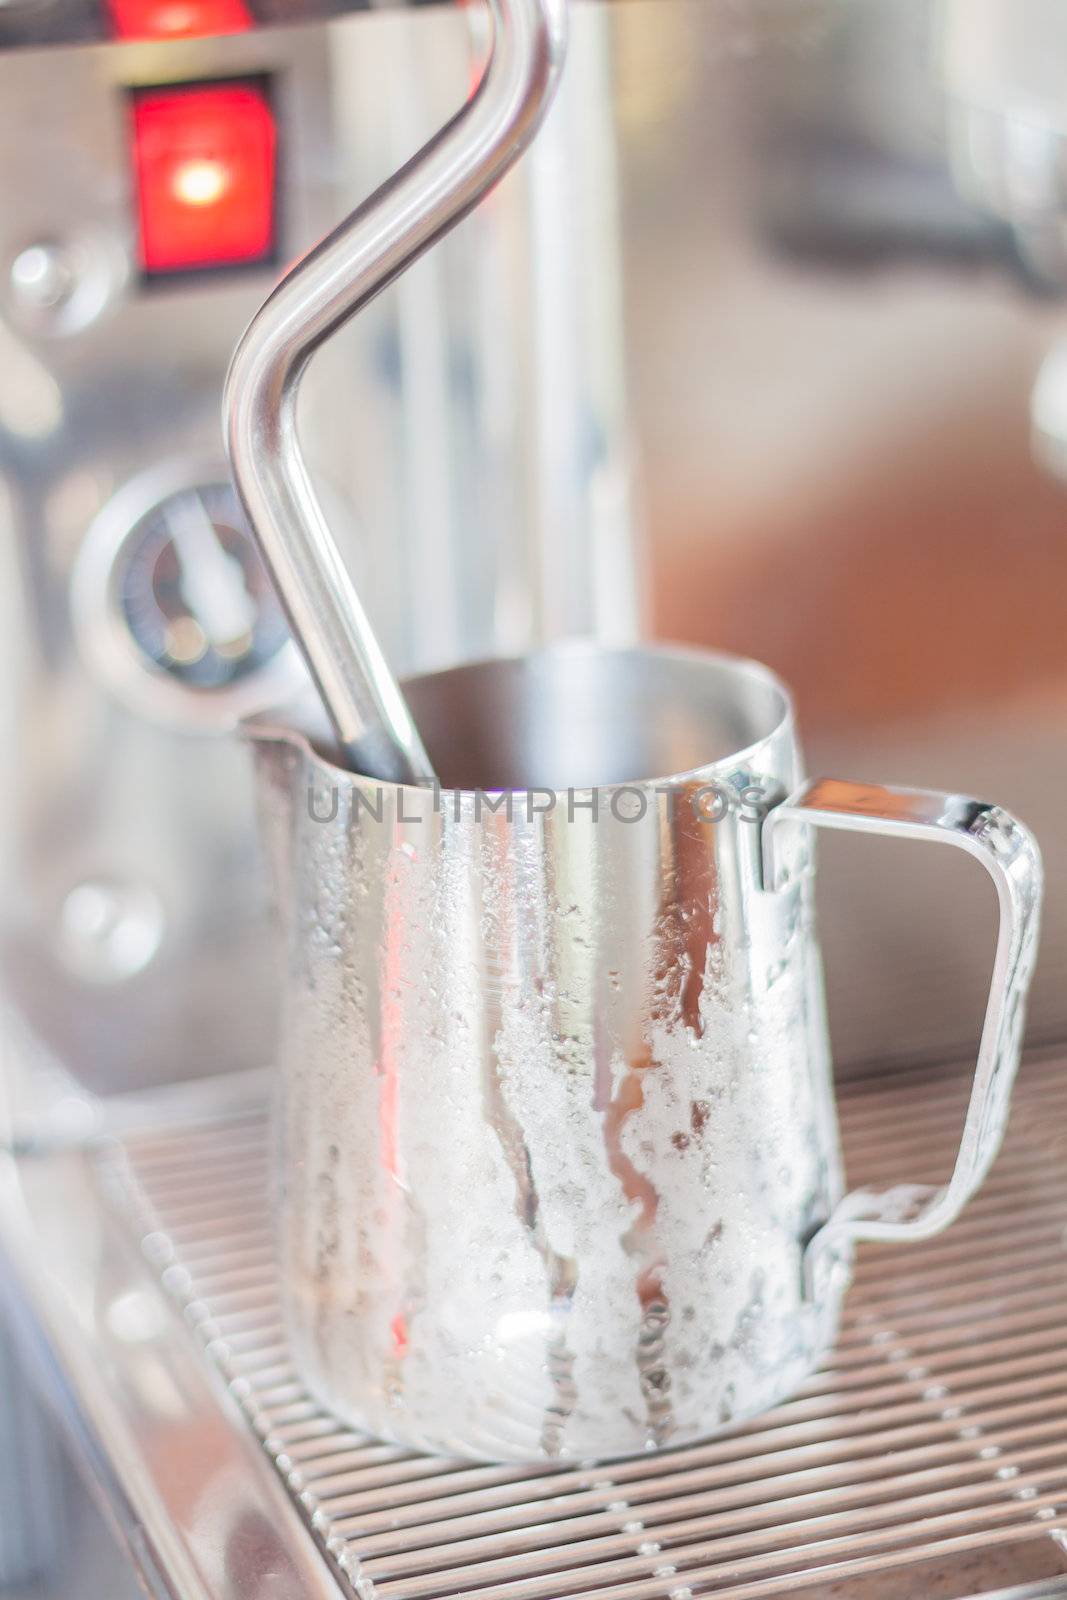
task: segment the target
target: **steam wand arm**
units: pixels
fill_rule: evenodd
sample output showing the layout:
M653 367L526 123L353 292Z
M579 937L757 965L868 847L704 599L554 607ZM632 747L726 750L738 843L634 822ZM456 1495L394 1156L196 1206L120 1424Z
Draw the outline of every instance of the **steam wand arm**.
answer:
M566 48L566 0L488 0L493 35L487 68L474 95L434 138L288 273L256 314L235 351L225 385L224 409L228 452L234 479L264 560L335 730L344 757L355 770L393 782L432 783L434 772L402 694L386 662L323 516L304 462L295 421L300 378L315 350L477 205L531 142L555 91Z

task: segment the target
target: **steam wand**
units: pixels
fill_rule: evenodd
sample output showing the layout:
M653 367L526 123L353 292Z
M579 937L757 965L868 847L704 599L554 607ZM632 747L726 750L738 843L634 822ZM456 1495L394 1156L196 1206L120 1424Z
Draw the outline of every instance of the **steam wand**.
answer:
M224 408L230 467L257 543L336 733L344 758L354 770L392 782L431 783L435 775L408 707L379 646L329 529L307 473L297 434L296 405L301 377L315 350L467 214L500 179L532 140L556 89L565 52L567 0L487 0L493 28L489 60L477 90L460 111L422 149L289 272L255 315L235 350L225 385Z

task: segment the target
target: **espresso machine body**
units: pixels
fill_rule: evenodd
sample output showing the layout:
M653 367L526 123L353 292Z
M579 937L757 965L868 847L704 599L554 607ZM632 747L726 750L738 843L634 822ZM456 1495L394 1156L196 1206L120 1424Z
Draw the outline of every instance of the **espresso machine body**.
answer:
M477 66L478 42L462 17L436 7L417 18L397 13L246 31L234 37L33 46L4 55L2 151L4 299L3 521L11 669L4 689L11 735L24 754L5 806L4 985L21 1018L80 1080L105 1093L264 1065L272 1052L271 960L245 755L232 735L240 714L290 696L302 672L252 549L226 470L221 431L221 385L236 339L281 269L345 214L455 108ZM320 491L391 659L404 672L519 648L559 633L636 630L610 109L602 18L579 18L572 80L535 157L487 208L330 351L313 373L301 424ZM223 181L201 149L230 151L236 225L257 206L255 126L246 131L244 94L268 126L262 239L254 262L207 259L244 245L169 239L184 220L173 186L204 184ZM192 264L176 269L166 252L185 249Z

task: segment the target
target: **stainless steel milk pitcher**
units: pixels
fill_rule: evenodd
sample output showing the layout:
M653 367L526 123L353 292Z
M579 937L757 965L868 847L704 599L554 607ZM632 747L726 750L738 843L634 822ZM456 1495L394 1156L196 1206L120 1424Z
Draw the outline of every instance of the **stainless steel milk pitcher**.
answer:
M416 679L405 690L444 787L399 789L340 769L306 730L262 721L251 730L287 948L278 1122L280 1274L294 1348L304 1377L329 1409L374 1435L427 1449L503 1460L610 1457L708 1436L795 1391L833 1340L856 1239L921 1240L951 1222L987 1172L1004 1128L1036 943L1042 868L1032 835L1004 811L958 796L823 780L804 783L789 693L766 668L724 655L575 645ZM998 890L999 930L990 998L956 1169L943 1189L843 1195L813 897L813 829L843 827L934 840L966 849L986 867Z

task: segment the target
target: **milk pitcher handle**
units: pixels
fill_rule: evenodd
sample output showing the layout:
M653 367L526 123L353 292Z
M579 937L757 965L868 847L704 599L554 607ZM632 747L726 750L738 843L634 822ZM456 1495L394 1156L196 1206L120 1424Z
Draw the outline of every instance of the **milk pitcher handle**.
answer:
M847 1256L854 1241L910 1242L928 1239L952 1223L982 1182L998 1150L1007 1121L1011 1088L1019 1062L1026 1001L1036 953L1043 876L1039 849L1031 832L1006 811L962 795L865 784L825 778L811 781L767 813L762 830L764 886L782 890L810 864L809 830L812 825L951 844L972 854L986 868L997 890L999 922L993 970L974 1078L954 1170L942 1188L903 1184L881 1192L858 1190L846 1195L808 1244L804 1268L809 1291L816 1293L825 1273Z

